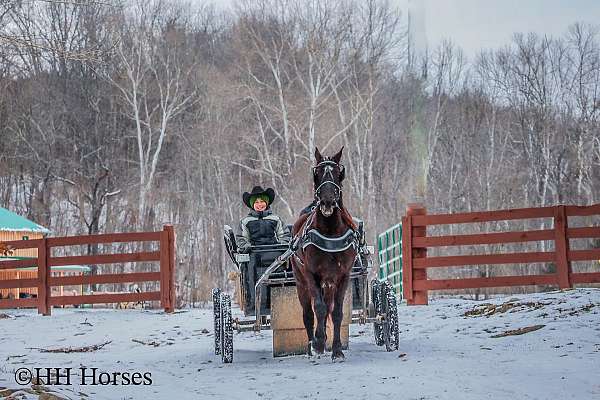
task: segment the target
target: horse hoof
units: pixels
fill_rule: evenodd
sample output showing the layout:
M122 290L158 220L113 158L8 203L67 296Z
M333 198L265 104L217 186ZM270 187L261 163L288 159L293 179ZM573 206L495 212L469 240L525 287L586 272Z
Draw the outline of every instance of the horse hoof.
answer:
M313 349L316 354L317 352L317 355L325 353L325 346L313 345Z
M325 349L325 342L316 341L316 342L312 344L312 347L316 354L317 353L319 355L324 353Z
M335 362L341 362L345 361L345 357L342 351L340 350L336 350L332 352L332 361Z

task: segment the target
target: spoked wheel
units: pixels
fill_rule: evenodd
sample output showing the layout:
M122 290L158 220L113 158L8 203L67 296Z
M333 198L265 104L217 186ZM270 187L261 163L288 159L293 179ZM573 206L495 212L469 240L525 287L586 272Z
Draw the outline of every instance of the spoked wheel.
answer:
M385 282L380 285L384 312L385 317L382 324L384 341L387 351L394 351L399 349L399 327L397 303L396 295L393 287L390 282Z
M215 355L221 355L221 290L218 288L213 288L212 291L213 308L214 328L214 339Z
M371 296L373 302L374 316L376 319L373 324L374 330L375 342L377 346L383 346L385 343L383 330L383 326L382 322L380 318L384 313L383 300L382 290L383 286L381 282L376 279L372 281L371 288L372 293Z
M372 283L372 292L373 306L375 313L374 329L375 343L379 346L385 345L387 351L396 351L399 347L399 326L397 308L397 300L393 286L388 282L380 282L375 279Z
M231 299L230 295L224 294L221 293L220 304L221 317L220 321L221 331L220 337L221 341L220 348L223 363L233 363L233 323L231 309Z

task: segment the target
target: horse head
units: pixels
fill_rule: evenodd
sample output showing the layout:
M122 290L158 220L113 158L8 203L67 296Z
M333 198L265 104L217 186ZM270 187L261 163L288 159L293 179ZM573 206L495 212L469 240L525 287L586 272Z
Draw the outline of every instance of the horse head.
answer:
M317 204L323 216L327 217L331 216L336 208L343 208L342 189L342 184L345 174L344 166L340 163L343 151L343 147L332 157L323 157L318 149L315 149L315 156L316 164L313 168L314 193Z

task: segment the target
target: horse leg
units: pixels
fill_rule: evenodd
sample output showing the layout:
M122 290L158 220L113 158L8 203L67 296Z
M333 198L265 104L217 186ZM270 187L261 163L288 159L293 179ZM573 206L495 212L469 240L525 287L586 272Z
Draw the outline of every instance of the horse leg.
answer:
M348 282L346 277L339 285L335 294L334 305L332 314L333 328L333 333L334 335L332 345L332 360L341 359L343 360L345 357L342 351L342 346L340 334L341 334L341 325L343 318L343 304Z
M312 307L312 303L311 299L310 294L305 284L297 280L297 285L296 287L298 295L303 312L303 320L307 335L308 341L307 350L307 354L312 357L312 347L314 339L314 313Z
M312 306L317 320L317 324L314 336L313 347L317 354L323 354L325 350L326 336L326 332L325 325L328 312L328 308L323 299L322 291L318 284L315 281L313 276L307 279L309 288L313 302Z

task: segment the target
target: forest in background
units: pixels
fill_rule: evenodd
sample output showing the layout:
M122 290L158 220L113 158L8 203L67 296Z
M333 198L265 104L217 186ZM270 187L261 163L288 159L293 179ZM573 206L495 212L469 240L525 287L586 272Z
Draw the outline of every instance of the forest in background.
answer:
M469 61L455 44L447 41L423 53L412 48L408 27L401 23L401 11L383 0L240 0L228 11L206 3L160 0L105 1L5 0L0 3L0 204L62 235L161 229L164 223L174 223L177 234L177 277L182 305L208 299L211 287L225 282L229 264L222 245L222 225L235 224L247 212L240 195L257 184L275 188L278 198L273 208L288 224L312 198L311 168L315 145L325 154L332 154L344 146L343 162L347 168L343 197L352 214L364 220L372 244L377 233L400 221L408 203L421 201L431 214L568 204L589 205L600 201L600 28L575 22L560 38L519 32L502 48L484 51ZM552 221L534 220L518 225L486 224L486 230L547 229ZM464 226L448 226L453 233L467 233ZM94 253L103 250L93 246L80 251ZM520 266L528 272L535 266Z

